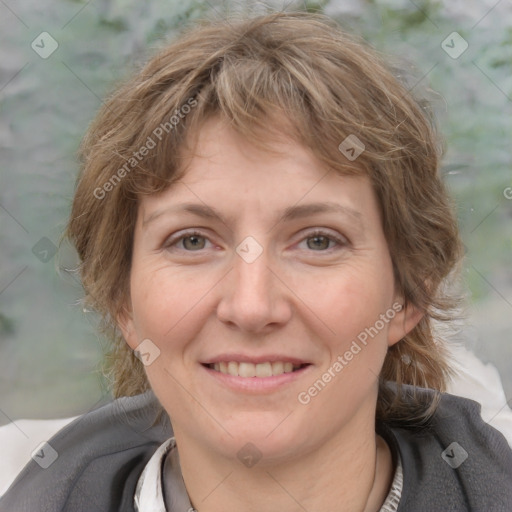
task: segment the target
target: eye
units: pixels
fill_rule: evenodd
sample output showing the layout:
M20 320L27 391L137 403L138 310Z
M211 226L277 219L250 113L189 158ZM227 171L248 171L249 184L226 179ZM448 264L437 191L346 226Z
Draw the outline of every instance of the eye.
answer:
M317 252L327 252L333 248L331 244L333 243L337 245L342 247L348 245L348 241L342 237L336 236L329 232L321 230L316 230L308 234L302 241L302 242L306 241L307 248Z
M166 240L164 247L169 250L173 250L175 248L179 250L184 250L188 252L194 252L199 251L205 248L208 240L206 236L201 233L197 231L191 231L193 232L182 233L181 236L176 237L172 237Z
M198 252L207 248L207 244L212 242L202 233L198 231L190 231L168 238L164 244L164 248L168 250L182 250L188 252ZM306 243L306 250L311 250L317 252L329 252L337 246L341 248L349 244L347 239L324 230L315 230L302 239L300 243Z

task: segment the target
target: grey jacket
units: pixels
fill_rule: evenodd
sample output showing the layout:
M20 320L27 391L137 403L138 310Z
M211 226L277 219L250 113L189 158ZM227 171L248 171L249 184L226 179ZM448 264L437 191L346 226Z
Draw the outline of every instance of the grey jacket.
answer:
M9 489L0 500L0 512L134 512L133 501L137 482L145 466L158 447L174 434L166 415L159 415L160 405L151 391L134 397L118 399L78 418L55 435L34 457L18 476ZM398 512L512 512L512 452L503 435L483 421L480 415L480 405L476 402L444 393L440 404L429 426L418 430L377 423L377 432L384 437L394 453L400 453L403 469L403 489ZM421 390L427 397L432 391ZM406 387L407 394L412 390Z

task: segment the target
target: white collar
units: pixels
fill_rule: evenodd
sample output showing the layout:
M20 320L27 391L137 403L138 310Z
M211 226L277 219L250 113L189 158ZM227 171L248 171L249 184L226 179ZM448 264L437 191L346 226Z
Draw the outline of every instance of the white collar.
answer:
M168 454L171 457L173 477L173 501L180 504L179 508L173 507L181 512L192 512L195 510L191 506L181 474L178 455L175 438L173 437L162 444L156 451L148 462L137 483L134 499L134 507L136 512L168 512L165 505L162 487L162 481L163 465Z

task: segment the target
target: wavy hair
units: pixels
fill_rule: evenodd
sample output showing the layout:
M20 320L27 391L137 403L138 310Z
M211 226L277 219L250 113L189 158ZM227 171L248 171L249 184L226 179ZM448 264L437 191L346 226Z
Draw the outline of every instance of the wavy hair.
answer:
M161 192L183 176L183 149L195 139L203 122L211 116L223 116L240 134L265 147L271 141L270 128L283 132L312 151L317 158L339 174L367 174L379 201L383 229L392 259L396 286L403 296L405 305L412 304L425 314L412 331L388 350L382 369L376 419L415 423L425 421L435 409L435 402L406 405L401 394L385 384L389 382L443 391L451 371L443 339L434 333L433 322L452 320L459 300L449 294L445 283L458 267L462 252L454 210L440 175L440 161L443 150L429 106L413 97L384 58L361 39L342 30L335 21L323 15L300 12L276 12L252 18L197 22L160 50L142 69L117 89L101 108L83 140L80 151L81 166L66 234L78 251L86 304L101 313L103 330L114 344L107 362L115 396L135 395L150 388L142 365L120 335L114 322L129 299L129 282L134 228L140 196ZM344 157L338 147L349 135L356 135L366 147L355 163Z

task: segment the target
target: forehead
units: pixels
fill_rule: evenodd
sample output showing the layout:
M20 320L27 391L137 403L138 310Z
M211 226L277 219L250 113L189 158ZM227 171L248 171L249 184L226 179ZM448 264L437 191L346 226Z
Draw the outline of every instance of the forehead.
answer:
M281 181L284 188L292 181L304 180L317 182L329 173L333 179L339 176L367 176L363 167L347 160L339 152L339 160L336 171L325 163L312 149L297 141L291 121L281 116L269 119L266 132L262 133L259 129L252 133L243 134L233 128L226 119L215 117L205 120L195 132L193 142L189 141L181 152L182 166L179 178L189 183L227 178L231 173L231 180L239 179L247 184L244 188L255 187L268 180Z
M363 227L365 214L361 210L374 210L372 190L366 175L348 176L330 169L314 156L312 152L285 134L278 134L267 149L260 147L231 128L228 124L217 119L212 119L203 125L199 133L194 151L187 155L186 167L179 181L173 184L160 194L145 197L141 204L142 228L159 218L178 215L214 220L218 220L227 225L233 225L245 217L257 217L261 220L269 219L269 225L311 217L324 213L341 216Z

